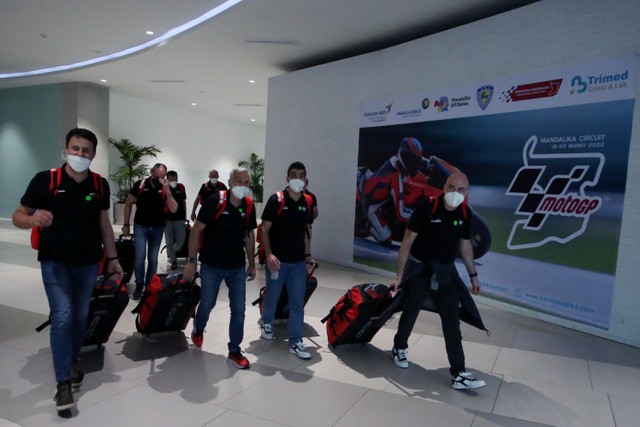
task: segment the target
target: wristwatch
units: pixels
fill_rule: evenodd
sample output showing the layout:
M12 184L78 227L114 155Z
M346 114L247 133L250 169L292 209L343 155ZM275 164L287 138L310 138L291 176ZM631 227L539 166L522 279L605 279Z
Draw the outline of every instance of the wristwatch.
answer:
M188 259L188 263L195 264L197 264L197 258L193 257L189 257Z

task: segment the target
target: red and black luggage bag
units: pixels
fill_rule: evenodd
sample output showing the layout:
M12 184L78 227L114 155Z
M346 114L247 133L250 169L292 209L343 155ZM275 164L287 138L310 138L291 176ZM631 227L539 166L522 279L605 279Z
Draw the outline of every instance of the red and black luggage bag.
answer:
M138 314L135 320L137 331L145 335L162 332L173 331L181 331L185 329L189 321L193 317L200 298L200 287L195 281L185 281L181 272L176 274L160 274L153 277L151 282L143 294L139 304L132 312Z
M288 296L285 285L282 289L277 305L274 319L276 320L289 318L289 307ZM315 263L312 268L311 272L308 274L306 283L304 301L304 305L306 305L308 301L318 286L317 278L313 274L319 265ZM259 298L252 302L253 307L254 306L259 304L260 313L262 313L262 304L266 290L265 286L260 288Z
M99 276L96 282L92 296L88 316L87 329L84 340L83 346L94 345L99 346L107 342L114 328L129 302L129 298L123 281L117 281L103 276Z
M383 284L369 283L353 286L346 294L341 297L326 317L322 319L322 323L326 323L327 332L329 345L334 346L355 343L368 343L398 308L397 304L392 304L395 300L389 287Z

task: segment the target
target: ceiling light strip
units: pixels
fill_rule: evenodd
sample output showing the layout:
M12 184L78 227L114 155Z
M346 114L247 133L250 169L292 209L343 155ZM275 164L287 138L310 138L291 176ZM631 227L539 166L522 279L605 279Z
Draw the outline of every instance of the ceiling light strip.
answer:
M184 24L169 30L164 34L145 43L111 54L71 64L29 71L12 73L0 74L0 79L15 78L40 75L73 70L94 65L131 55L159 44L187 31L204 22L211 19L239 3L244 0L227 0L222 4L200 16Z

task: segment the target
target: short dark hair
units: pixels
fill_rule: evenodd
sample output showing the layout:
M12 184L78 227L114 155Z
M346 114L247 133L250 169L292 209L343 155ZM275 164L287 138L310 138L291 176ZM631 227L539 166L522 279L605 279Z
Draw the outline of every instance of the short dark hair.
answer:
M66 136L66 147L67 149L71 138L76 137L88 140L93 144L94 152L96 151L98 142L96 135L91 131L87 129L81 128L75 128L70 130Z
M304 170L304 171L306 175L306 169L303 163L299 161L295 161L297 162L293 162L288 168L287 173L287 177L291 171L292 170L294 169L299 170Z
M175 177L177 180L178 176L178 175L176 171L172 170L170 171L168 171L166 175L167 177L172 176L170 177Z

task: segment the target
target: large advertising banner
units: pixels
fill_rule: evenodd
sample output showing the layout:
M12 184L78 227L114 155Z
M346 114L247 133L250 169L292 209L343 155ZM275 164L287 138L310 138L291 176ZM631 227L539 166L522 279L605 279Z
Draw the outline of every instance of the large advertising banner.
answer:
M431 91L410 96L368 102L363 105L360 127L354 238L354 262L394 271L399 247L407 221L420 198L440 195L447 176L457 169L464 172L470 179L468 203L471 208L472 245L484 296L605 329L609 325L623 207L634 104L636 57L625 57L598 63L487 82L473 86ZM464 266L459 262L461 277L467 278Z

